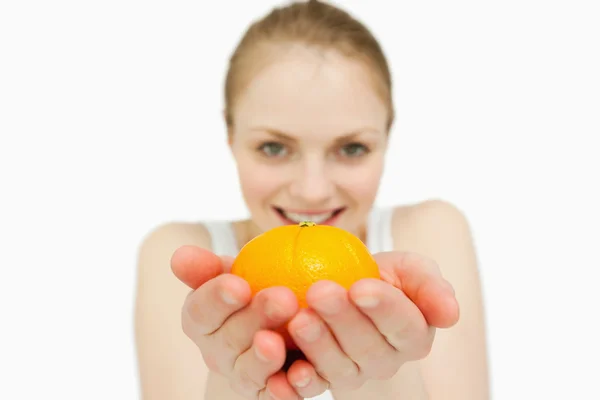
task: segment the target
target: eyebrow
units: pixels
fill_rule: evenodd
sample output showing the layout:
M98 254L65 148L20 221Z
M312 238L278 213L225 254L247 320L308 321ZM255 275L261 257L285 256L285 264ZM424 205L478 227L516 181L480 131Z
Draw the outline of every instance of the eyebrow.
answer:
M284 141L291 142L295 142L297 139L293 136L285 133L278 130L267 127L255 127L250 130L255 131L265 132L270 134ZM335 142L346 142L351 140L363 133L367 133L376 134L380 132L376 129L368 127L367 127L347 133L340 136L335 139Z

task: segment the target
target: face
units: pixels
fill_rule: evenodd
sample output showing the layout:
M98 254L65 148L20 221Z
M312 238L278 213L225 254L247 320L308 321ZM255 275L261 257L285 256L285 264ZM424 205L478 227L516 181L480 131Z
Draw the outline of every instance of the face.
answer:
M237 165L242 192L255 224L262 231L284 224L294 224L304 220L337 226L361 236L369 212L376 197L383 169L385 151L387 146L387 129L388 109L374 88L368 68L359 62L332 51L327 52L298 46L260 72L236 100L234 112L234 125L230 133L230 146Z

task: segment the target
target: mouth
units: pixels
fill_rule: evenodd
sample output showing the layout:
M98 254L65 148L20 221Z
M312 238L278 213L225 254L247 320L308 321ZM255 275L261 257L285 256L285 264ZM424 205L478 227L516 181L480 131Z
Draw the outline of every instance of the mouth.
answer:
M285 209L278 207L273 207L276 212L285 224L297 224L304 221L309 221L323 225L332 225L339 216L347 207L342 207L330 210L316 211L310 210L312 211L304 210L300 211Z

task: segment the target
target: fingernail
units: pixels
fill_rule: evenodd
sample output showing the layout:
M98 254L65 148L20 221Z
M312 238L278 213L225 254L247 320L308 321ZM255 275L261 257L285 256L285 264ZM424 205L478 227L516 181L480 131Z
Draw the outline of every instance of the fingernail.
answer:
M446 287L448 291L452 293L452 295L455 295L455 290L453 286L449 281L445 280L444 282Z
M265 305L264 311L267 316L268 317L273 320L280 320L284 318L286 316L284 308L282 307L278 304L273 301L268 301L268 299Z
M270 360L261 352L257 346L254 346L254 351L257 358L261 361L265 362L269 362Z
M294 385L295 386L299 388L303 388L308 386L311 380L310 376L307 376L302 379L295 382Z
M313 342L317 340L321 334L321 328L319 323L311 321L302 327L297 329L295 332L300 338L307 342Z
M229 305L234 305L238 304L238 302L236 298L230 293L227 291L223 289L221 289L219 294L223 302Z
M370 295L364 295L366 296L361 296L354 299L355 304L362 308L373 308L377 306L380 302L378 298L374 296Z

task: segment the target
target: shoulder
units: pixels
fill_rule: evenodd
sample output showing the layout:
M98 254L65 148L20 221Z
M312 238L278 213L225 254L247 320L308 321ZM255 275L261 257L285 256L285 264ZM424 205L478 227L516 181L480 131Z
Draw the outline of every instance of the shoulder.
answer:
M204 248L210 250L212 249L212 242L210 233L206 226L200 223L191 223L174 221L165 223L152 227L142 238L138 248L138 255L141 262L146 257L150 256L155 257L159 255L163 258L169 254L171 254L178 248L185 245L192 245ZM142 262L140 266L145 265Z
M197 223L175 222L170 222L158 225L150 229L144 236L140 244L139 251L147 251L152 249L168 247L181 243L198 245L205 248L210 248L211 244L211 238L208 229L202 224Z
M143 284L140 290L151 290L179 292L184 291L188 289L173 275L171 268L171 258L177 249L186 245L196 246L211 250L212 246L210 234L205 226L197 223L175 222L170 222L154 226L143 236L137 250L137 276L139 284Z
M449 279L454 281L462 279L476 273L474 246L470 225L465 213L457 205L442 199L432 199L417 203L395 207L392 218L392 233L395 250L415 252L433 259L437 262L443 274Z
M466 215L457 205L442 199L431 199L422 202L394 207L392 223L392 230L393 234L401 234L407 230L434 230L438 232L443 231L447 232L453 230L463 230L468 229L468 221Z

